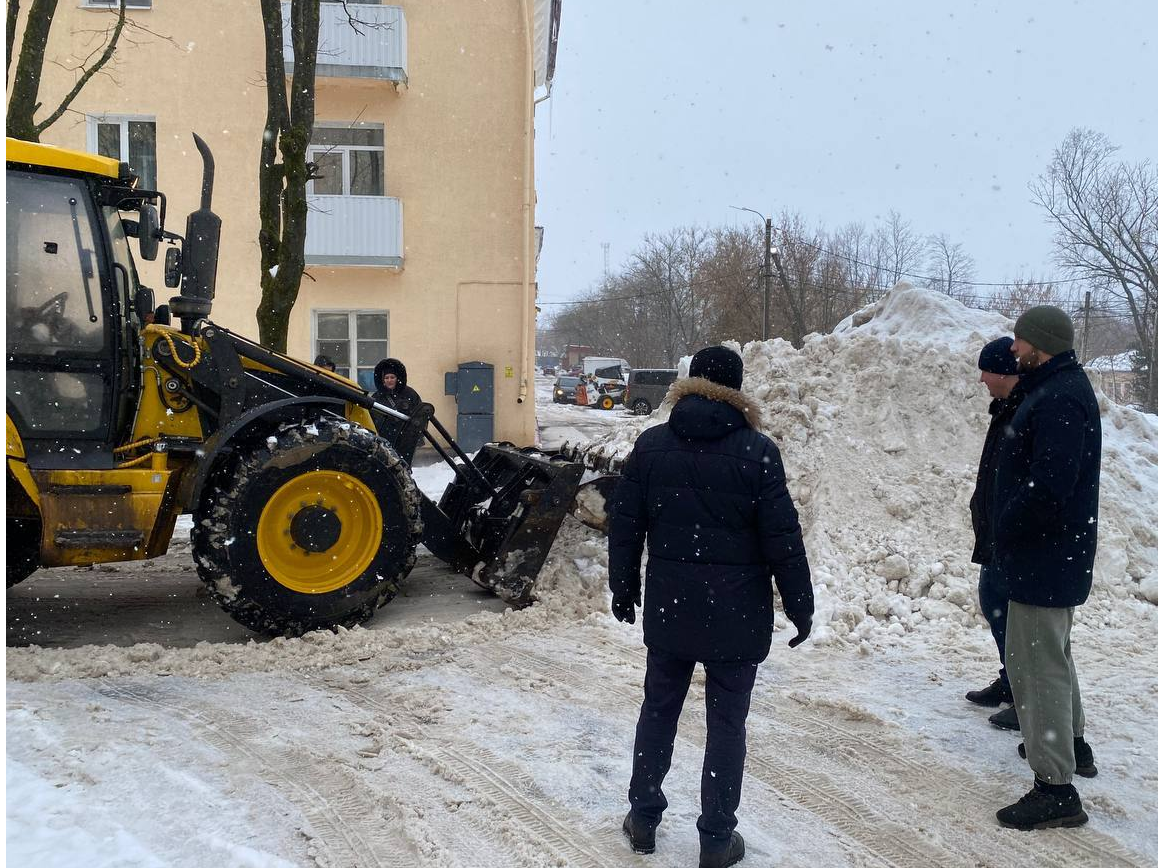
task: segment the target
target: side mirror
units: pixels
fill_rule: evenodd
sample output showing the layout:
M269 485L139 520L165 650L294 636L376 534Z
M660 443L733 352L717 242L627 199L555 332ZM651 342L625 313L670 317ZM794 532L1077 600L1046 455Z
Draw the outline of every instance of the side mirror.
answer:
M139 322L144 323L150 321L150 317L154 312L155 302L153 290L145 286L139 286L134 295L133 306Z
M171 288L176 288L180 286L182 274L182 253L180 249L176 247L171 247L166 250L164 273L164 278L165 286Z
M150 261L155 260L158 254L159 242L159 219L156 207L150 203L144 201L139 208L139 223L137 235L140 253L143 260Z

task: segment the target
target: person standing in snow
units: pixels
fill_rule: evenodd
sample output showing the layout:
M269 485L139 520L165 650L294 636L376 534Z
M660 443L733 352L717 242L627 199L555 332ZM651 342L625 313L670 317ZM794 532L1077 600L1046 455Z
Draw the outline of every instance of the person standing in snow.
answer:
M706 675L707 738L701 783L700 867L711 868L733 865L744 857L744 842L736 828L746 750L745 724L758 665L769 653L773 620L771 577L775 578L787 615L798 631L788 644L794 648L809 636L814 604L810 573L797 514L790 496L779 451L771 439L758 431L758 409L740 391L744 364L736 353L719 345L696 352L687 377L674 385L668 399L674 403L668 422L642 432L625 464L612 506L609 534L609 573L613 613L620 622L634 623L641 596L641 559L646 544L648 555L643 627L647 658L643 701L636 730L628 813L622 825L634 852L654 852L656 829L668 804L661 787L670 766L678 720L696 663L703 663Z
M1010 436L999 452L993 493L995 508L993 567L1010 591L1005 659L1024 740L1019 750L1035 774L1034 787L1019 801L996 812L1001 825L1024 830L1083 825L1088 819L1072 779L1075 773L1089 778L1097 774L1092 751L1084 739L1085 722L1070 640L1075 608L1085 602L1091 590L1097 537L1101 436L1099 409L1094 392L1073 351L1073 324L1066 312L1050 305L1030 308L1015 322L1013 347L1021 377L1011 396L1019 404L1010 422Z
M409 465L427 422L434 411L432 405L424 404L418 393L407 385L407 372L404 364L396 358L385 358L374 367L374 382L378 389L372 395L373 400L411 418L411 423L377 412L373 416L379 435L393 444Z
M998 676L987 688L966 692L965 699L978 705L993 707L1013 702L1005 664L1005 643L1008 590L991 564L993 556L993 486L998 452L1007 434L1016 403L1010 400L1010 394L1018 381L1017 362L1010 350L1013 338L1003 337L985 344L979 356L980 381L986 386L992 399L989 408L991 418L980 459L975 490L970 502L970 509L975 539L972 561L981 566L978 590L980 608L989 625L998 650L1001 665ZM996 725L1014 729L1018 728L1016 709L1013 705L989 718Z

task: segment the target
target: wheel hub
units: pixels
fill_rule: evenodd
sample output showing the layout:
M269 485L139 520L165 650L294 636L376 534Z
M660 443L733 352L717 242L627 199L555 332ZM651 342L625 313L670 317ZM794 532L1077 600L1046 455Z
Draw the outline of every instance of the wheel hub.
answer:
M307 551L316 553L325 552L334 546L340 538L342 527L341 521L335 512L322 506L310 505L297 512L290 523L290 537L296 545Z

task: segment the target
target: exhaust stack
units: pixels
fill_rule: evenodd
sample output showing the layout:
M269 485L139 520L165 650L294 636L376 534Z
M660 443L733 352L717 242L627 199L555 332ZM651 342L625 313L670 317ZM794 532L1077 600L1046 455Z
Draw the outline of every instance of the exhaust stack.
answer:
M211 209L215 165L211 151L203 139L194 132L193 137L203 160L203 178L200 208L188 215L181 261L181 295L170 299L170 307L173 314L181 320L182 331L191 335L196 322L209 316L214 298L220 240L221 220Z

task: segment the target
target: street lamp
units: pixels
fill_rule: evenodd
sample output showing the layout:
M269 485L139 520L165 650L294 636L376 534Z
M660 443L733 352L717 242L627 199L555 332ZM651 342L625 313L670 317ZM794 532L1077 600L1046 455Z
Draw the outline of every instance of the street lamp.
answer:
M770 295L772 259L774 255L778 257L780 252L772 250L771 241L772 223L771 218L766 217L760 212L750 208L735 206L728 206L734 209L755 214L763 220L765 225L765 243L764 260L762 272L763 280L763 306L762 329L762 340L768 341L770 330Z

